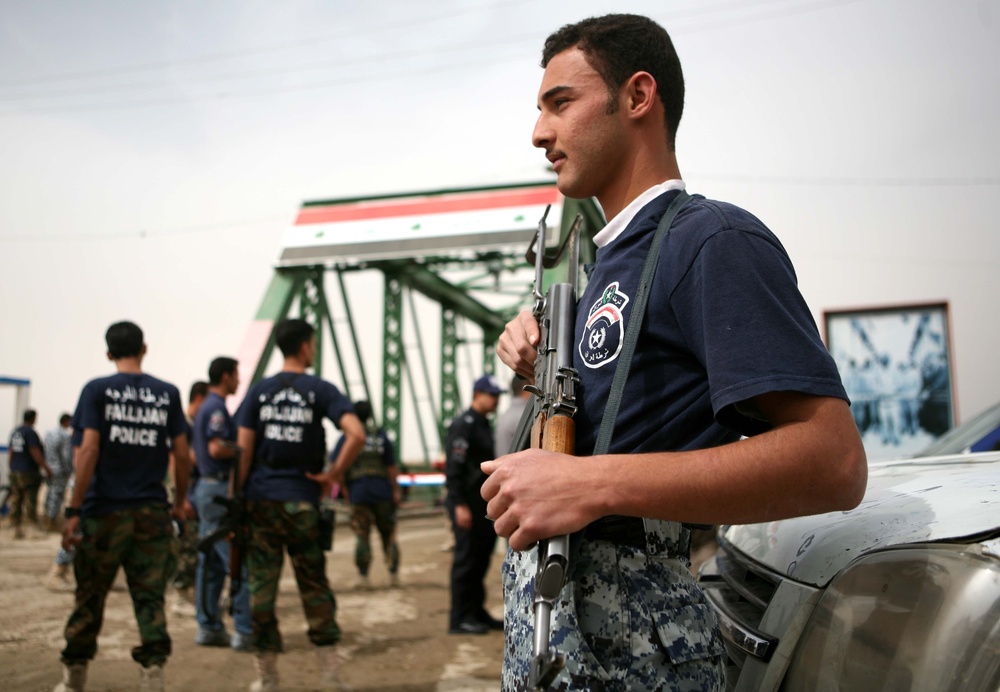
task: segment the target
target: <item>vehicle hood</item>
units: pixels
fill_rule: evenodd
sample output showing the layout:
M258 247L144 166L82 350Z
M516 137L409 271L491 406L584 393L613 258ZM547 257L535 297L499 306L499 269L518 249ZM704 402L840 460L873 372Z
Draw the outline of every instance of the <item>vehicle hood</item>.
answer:
M1000 527L1000 452L989 453L913 459L870 464L867 492L861 504L853 510L759 524L724 526L723 536L732 546L755 561L798 581L822 587L855 558L872 551L896 545L967 538L991 532Z

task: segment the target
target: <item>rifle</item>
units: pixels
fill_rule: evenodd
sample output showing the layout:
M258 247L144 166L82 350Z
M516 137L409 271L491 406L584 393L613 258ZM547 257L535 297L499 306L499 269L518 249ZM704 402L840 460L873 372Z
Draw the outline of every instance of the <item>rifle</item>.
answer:
M580 378L573 366L573 338L579 258L579 232L583 217L578 214L562 244L553 255L545 255L545 245L547 207L540 221L536 238L526 256L535 266L533 315L539 324L540 336L534 368L534 384L525 387L538 398L530 437L531 447L573 455L575 449L575 425L572 417L577 409L576 393ZM530 690L546 690L567 661L564 653L550 649L551 611L565 583L569 565L569 535L539 540L533 604L534 620L534 636L528 683ZM541 292L543 269L557 265L568 243L571 247L567 283L554 283L543 297Z
M249 543L249 519L243 487L239 477L239 466L242 448L231 442L223 441L224 446L235 451L232 474L236 474L234 480L233 497L216 496L212 498L213 503L219 504L225 507L226 511L221 520L219 527L199 540L196 549L204 554L206 562L212 552L215 543L226 538L230 539L229 566L230 588L229 611L232 616L235 606L235 596L242 586L242 574L246 551ZM202 578L199 596L203 612L208 611L207 594L207 578Z

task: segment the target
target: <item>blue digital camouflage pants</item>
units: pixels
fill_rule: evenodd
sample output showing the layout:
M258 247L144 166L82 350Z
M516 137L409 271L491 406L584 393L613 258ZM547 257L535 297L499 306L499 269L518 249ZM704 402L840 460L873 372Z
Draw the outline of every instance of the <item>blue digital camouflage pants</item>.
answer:
M308 626L308 638L316 646L331 646L340 640L341 632L336 622L336 602L326 576L325 555L319 543L319 512L316 506L305 502L251 501L249 505L250 525L250 538L247 558L254 645L258 651L281 652L283 647L275 607L284 555L286 549L294 571Z
M97 638L102 626L106 598L120 566L124 569L138 626L141 645L132 649L132 658L143 666L162 665L171 653L171 640L168 634L164 610L164 593L167 582L174 570L174 557L171 547L173 532L169 512L165 506L146 506L115 512L99 518L82 518L81 525L83 536L74 560L76 583L75 606L65 628L66 646L62 653L62 661L67 664L83 663L93 658L97 650Z
M355 563L361 575L367 575L372 561L371 530L374 525L379 534L389 574L397 574L399 567L400 555L396 537L396 510L394 502L390 501L352 505L352 527L356 536Z
M724 649L713 612L687 569L687 557L670 557L670 543L676 536L663 535L658 544L665 549L662 554L600 540L583 540L574 556L571 580L564 588L551 615L551 647L567 655L567 663L549 689L565 691L614 692L653 691L714 692L725 688ZM520 552L509 551L503 565L505 609L505 653L502 682L504 692L525 691L532 650L534 625L532 608L537 549ZM679 525L664 522L652 522L667 527Z
M57 474L47 481L48 487L45 500L45 515L53 520L59 518L66 495L71 474Z

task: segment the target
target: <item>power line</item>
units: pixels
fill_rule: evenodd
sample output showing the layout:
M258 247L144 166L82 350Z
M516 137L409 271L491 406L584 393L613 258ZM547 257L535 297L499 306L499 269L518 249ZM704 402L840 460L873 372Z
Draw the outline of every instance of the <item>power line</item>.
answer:
M814 2L805 2L799 3L795 6L782 9L777 9L732 19L723 19L706 22L687 27L678 34L699 32L745 25L756 22L782 18L794 15L818 11L860 2L865 0L819 0Z
M739 175L704 173L694 173L687 177L726 183L798 186L837 187L950 187L995 186L1000 185L1000 176L910 177L879 177L783 176Z
M425 16L418 19L403 19L395 21L380 21L378 25L366 31L359 30L355 27L346 27L342 30L319 37L293 42L217 53L196 57L118 67L43 75L0 82L0 88L5 88L10 85L34 84L95 78L150 71L170 69L182 66L194 66L238 58L260 55L325 43L346 36L355 38L401 28L410 29L417 26L514 5L524 4L532 0L509 0L492 5L467 8L463 11L455 11L435 16Z
M793 185L827 187L937 187L1000 186L1000 177L917 177L913 178L891 177L877 178L786 176L747 176L707 173L693 173L687 178L730 183L774 185L788 186ZM287 213L276 214L214 223L162 229L145 230L141 229L122 233L60 234L42 236L36 235L0 237L0 242L84 242L114 240L137 240L207 233L267 223L287 222L289 218Z
M289 222L289 213L282 213L245 219L225 221L215 223L150 230L141 229L120 233L99 233L73 234L69 233L46 235L28 235L4 237L0 235L0 242L18 242L31 243L54 242L80 242L134 240L143 240L149 238L161 238L221 231L267 223Z
M195 101L229 99L310 90L326 86L336 86L366 81L381 81L396 76L391 71L377 75L340 78L307 84L233 91L221 93L150 99L134 102L115 102L76 104L37 108L30 107L18 111L37 114L59 113L69 111L101 111L167 105ZM315 63L295 66L246 70L225 74L193 78L191 82L201 84L237 79L244 79L276 74L287 77L303 72L331 68L351 68L419 57L429 57L473 48L479 50L485 47L498 48L517 45L537 37L532 33L488 43L477 42L441 47L430 50L414 50L385 54L362 60ZM676 35L761 21L853 3L860 0L821 0L817 2L799 2L791 6L729 20L721 20L679 28L672 31ZM162 88L147 81L140 84L110 85L98 89L88 88L82 91L14 95L0 98L0 103L96 95ZM239 54L244 56L288 48L289 44L281 46L252 49L187 60L117 69L118 74L214 61ZM700 17L734 10L761 9L761 4L733 1L695 9L675 11L661 15L671 20ZM299 47L321 41L317 39L290 45ZM457 15L449 15L425 19L428 23ZM463 61L459 67L479 64L483 61ZM0 117L14 114L0 112ZM434 68L438 71L454 68ZM786 4L789 0L775 0ZM388 28L384 25L375 31ZM426 73L422 69L415 74ZM73 73L78 77L83 73Z
M263 68L196 77L189 80L186 84L207 84L234 79L243 79L274 75L289 77L305 72L327 69L345 68L354 69L364 66L380 64L397 60L406 60L418 57L433 57L474 48L478 49L503 47L522 43L528 40L534 40L536 36L532 34L491 42L476 41L440 47L429 51L425 48L386 53L368 58L331 61L326 61L296 66L293 70L283 67ZM64 98L68 96L91 96L139 90L163 89L164 83L141 83L111 85L96 88L86 87L76 91L6 96L0 95L0 103L12 101ZM371 77L358 77L356 81L363 81Z
M71 112L75 113L82 112L108 111L208 101L219 101L242 98L252 98L308 91L363 82L380 82L385 76L352 75L302 84L259 88L234 92L223 92L173 98L150 99L144 101L85 104L55 108L10 110L0 111L0 119L26 113L39 115ZM486 63L490 66L523 61L523 54L506 58L492 58L474 63L466 61L445 66L436 65L394 74L393 77L406 77L424 74L435 74L467 69L471 66Z

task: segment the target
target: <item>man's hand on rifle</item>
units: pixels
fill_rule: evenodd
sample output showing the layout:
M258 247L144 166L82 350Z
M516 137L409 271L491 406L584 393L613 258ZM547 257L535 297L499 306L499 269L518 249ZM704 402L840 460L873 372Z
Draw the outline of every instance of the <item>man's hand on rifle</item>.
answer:
M516 550L530 549L538 540L576 532L607 513L601 506L603 486L600 480L600 465L593 457L583 458L537 449L530 449L482 463L481 468L489 477L481 488L482 497L487 501L488 514L498 535L509 539L510 547Z
M506 325L505 329L498 342L497 351L501 361L517 373L526 378L530 382L534 382L534 364L537 354L537 346L540 335L538 324L531 311L524 309Z

